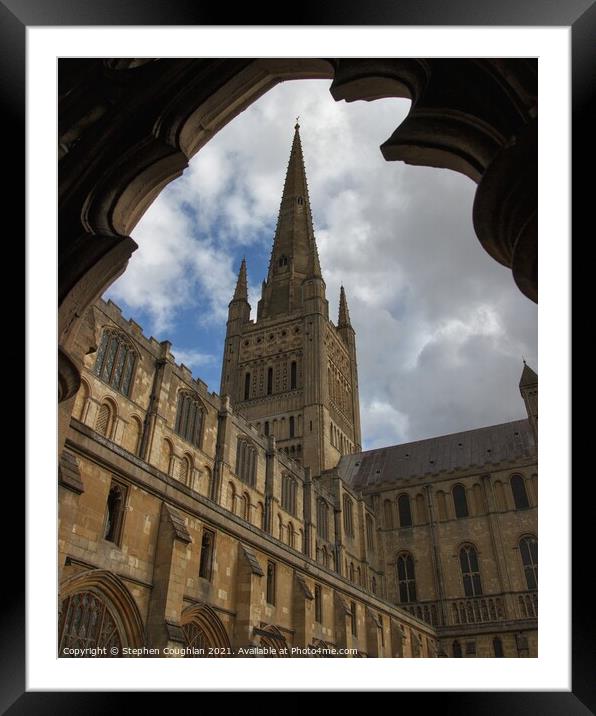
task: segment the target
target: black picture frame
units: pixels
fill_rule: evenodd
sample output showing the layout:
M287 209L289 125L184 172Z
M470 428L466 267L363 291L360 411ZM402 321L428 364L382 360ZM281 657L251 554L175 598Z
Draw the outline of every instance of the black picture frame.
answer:
M574 192L572 203L574 227L586 219L593 203L593 182L585 179L591 175L594 147L592 126L596 108L596 6L593 0L567 0L563 4L546 0L454 0L378 1L373 4L335 0L322 4L300 4L300 25L537 26L569 26L572 37L573 182ZM26 216L24 195L26 30L27 26L123 25L229 25L229 9L217 4L201 4L187 0L127 0L1 0L0 5L0 45L4 62L0 63L0 94L5 137L10 138L5 147L6 170L3 199L14 215ZM583 564L584 569L576 568L573 578L572 659L572 692L478 692L424 693L425 699L434 698L442 713L475 714L592 714L596 706L596 666L592 607L588 602L590 591L585 582L586 567L591 563L588 553L591 503L582 497L582 485L578 485L573 497L573 537L575 565ZM14 542L5 548L5 606L0 613L1 637L0 710L10 715L72 713L99 714L123 710L128 697L138 699L138 694L123 694L80 692L26 692L25 655L25 626L24 555ZM234 7L234 26L287 24L284 17L265 10L261 19L253 4ZM12 504L18 504L23 493L16 477L4 484L13 491ZM400 694L401 709L406 697L420 698L421 694Z

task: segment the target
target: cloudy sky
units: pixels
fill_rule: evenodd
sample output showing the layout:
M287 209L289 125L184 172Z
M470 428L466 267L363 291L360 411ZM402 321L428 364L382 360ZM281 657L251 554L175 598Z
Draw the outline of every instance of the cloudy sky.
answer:
M515 288L510 270L497 264L481 247L472 228L473 181L454 172L384 161L379 148L408 113L409 101L395 99L347 104L332 101L328 81L302 81L280 84L225 127L193 160L181 178L167 186L132 233L139 246L123 276L105 294L142 325L146 334L173 341L172 353L215 391L219 389L221 356L227 312L242 255L247 259L253 317L268 262L296 116L300 114L301 134L318 246L332 320L336 320L340 283L344 284L357 338L363 442L366 449L522 418L526 415L518 389L523 357L537 370L537 308Z

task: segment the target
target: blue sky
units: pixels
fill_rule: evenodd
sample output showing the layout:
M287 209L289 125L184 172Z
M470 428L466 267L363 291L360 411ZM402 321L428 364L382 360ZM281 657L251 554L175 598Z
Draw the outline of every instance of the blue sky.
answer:
M328 81L302 81L280 84L223 128L193 159L184 174L163 191L131 234L139 245L125 273L105 294L144 327L145 334L172 341L174 355L215 391L219 388L221 355L227 312L241 258L247 256L250 300L254 314L271 247L296 116L300 114L301 134L317 241L332 319L336 319L340 283L344 283L357 339L364 447L371 448L522 418L525 410L517 387L524 357L537 370L537 308L515 288L510 270L497 264L481 247L472 228L473 181L450 171L383 161L379 148L406 116L410 102L396 99L348 104L331 100Z

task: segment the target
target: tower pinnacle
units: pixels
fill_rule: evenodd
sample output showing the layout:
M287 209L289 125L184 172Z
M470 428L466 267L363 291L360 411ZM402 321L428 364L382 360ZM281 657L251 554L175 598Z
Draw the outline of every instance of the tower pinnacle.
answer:
M348 306L344 288L343 285L340 288L339 314L338 317L338 328L346 326L351 326L351 324Z
M247 272L246 261L243 257L239 271L238 276L235 292L232 300L239 300L248 301Z

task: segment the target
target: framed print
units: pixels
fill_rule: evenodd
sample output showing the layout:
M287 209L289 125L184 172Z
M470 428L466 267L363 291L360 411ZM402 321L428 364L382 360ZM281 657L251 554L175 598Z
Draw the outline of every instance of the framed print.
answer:
M589 108L594 8L582 6L549 18L540 7L459 9L365 14L343 8L341 24L321 11L310 28L205 27L183 7L45 8L5 3L5 106L19 138L27 77L28 292L27 601L16 592L2 647L10 651L5 707L11 713L69 708L108 709L112 698L101 690L438 690L459 711L588 712L593 662L585 606L574 606L571 651L565 634L570 595L563 574L570 554L565 508L569 502L569 352L564 332L569 322L568 247L555 236L566 236L566 121L567 47L572 49L574 132ZM391 317L421 333L431 305L442 311L458 280L442 276L442 255L414 244L394 265L390 249L366 237L367 211L381 221L380 197L391 194L338 114L333 114L340 150L316 133L327 123L304 97L296 99L285 89L297 78L327 79L332 99L343 108L380 112L381 102L412 99L411 106L386 105L390 121L380 152L391 167L439 167L448 192L456 175L470 198L467 231L529 307L537 302L539 264L541 372L546 380L539 458L549 481L541 490L540 526L537 521L537 379L531 345L501 330L489 307L499 292L484 275L474 286L484 301L476 332L496 351L521 346L519 389L524 420L513 423L496 390L490 415L457 423L458 403L414 429L447 381L441 352L456 344L462 361L461 324L442 318L418 348L428 367L426 391L408 391L406 371L400 380L401 415L382 377L400 348L386 339L397 324L379 322L370 291L392 295ZM430 200L404 191L424 215L442 216L445 233L458 192ZM267 677L252 656L367 656L367 660L268 662ZM469 356L469 395L460 405L478 406L484 372ZM455 55L441 33L457 26L472 48ZM537 532L541 539L541 622L537 622ZM408 290L425 299L425 314L407 314ZM581 553L586 527L578 505L573 523ZM56 374L60 409L42 431L39 416L53 411ZM51 292L59 296L58 326L45 313ZM472 252L456 254L461 273L475 270ZM56 216L57 244L39 241ZM189 662L164 656L206 656L198 673ZM64 656L148 657L91 662ZM172 310L187 312L188 327L171 324ZM230 149L219 148L240 114L246 127L229 133ZM58 152L57 200L49 193ZM204 165L189 168L189 160L203 147ZM363 256L378 263L365 281ZM510 309L516 331L526 309ZM145 266L135 263L137 244L144 246ZM363 197L374 184L379 206ZM58 487L47 464L56 455ZM485 357L485 377L499 372ZM136 228L142 215L157 228ZM257 157L265 173L250 177ZM377 394L367 386L374 365ZM456 657L469 658L464 675ZM539 204L541 248L536 247ZM562 473L560 494L551 484ZM198 349L191 331L202 330Z

